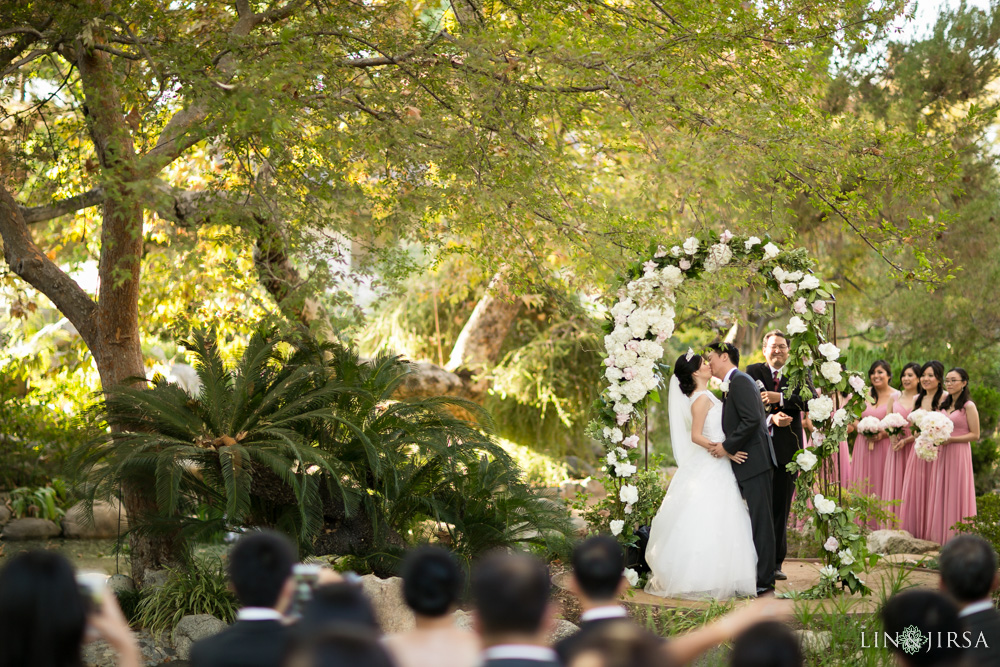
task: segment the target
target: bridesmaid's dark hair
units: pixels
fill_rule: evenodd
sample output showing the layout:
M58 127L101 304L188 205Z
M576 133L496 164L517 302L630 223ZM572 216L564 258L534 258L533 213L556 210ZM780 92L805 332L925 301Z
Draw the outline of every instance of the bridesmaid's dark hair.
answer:
M944 365L939 361L934 360L924 363L917 378L921 378L927 369L932 369L939 383L938 389L932 401L932 410L936 410L940 409L940 403L943 397L944 389ZM915 409L919 409L926 394L921 382L915 403Z
M686 354L682 354L676 361L674 367L674 374L678 379L680 388L685 395L690 396L694 391L697 385L692 375L700 369L704 361L701 355L697 354L692 354L689 361Z
M965 384L965 386L960 394L954 401L954 410L960 410L964 408L966 402L970 401L969 376L965 369L958 367L954 367L947 372L949 373L954 372L960 375ZM952 395L948 392L940 405L940 409L945 410L951 409L952 401Z
M920 372L920 365L914 362L909 362L902 367L899 377L900 381L900 390L902 390L901 380L903 376L907 370L912 370L917 377L919 384Z
M892 374L891 367L887 361L880 359L872 363L868 371L868 376L869 380L876 369L880 367L884 369L886 372L891 383ZM870 388L870 392L873 399L876 403L878 400L877 393L873 384Z

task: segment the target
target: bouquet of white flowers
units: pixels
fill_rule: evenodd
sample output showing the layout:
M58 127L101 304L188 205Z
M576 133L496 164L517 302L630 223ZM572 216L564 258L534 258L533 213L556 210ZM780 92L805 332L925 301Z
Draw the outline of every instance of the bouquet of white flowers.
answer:
M894 436L902 433L907 425L907 420L901 415L897 413L888 413L885 418L880 421L880 429L885 431L889 436Z
M911 412L910 412L907 418L911 425L913 432L919 434L921 430L920 424L924 416L928 414L924 409L917 409Z
M945 442L952 433L954 424L944 413L920 411L924 414L918 417L920 434L916 439L914 446L916 455L924 461L933 461L937 459L939 446Z
M877 417L869 416L861 419L858 424L857 427L858 432L868 436L875 436L881 429L881 422Z

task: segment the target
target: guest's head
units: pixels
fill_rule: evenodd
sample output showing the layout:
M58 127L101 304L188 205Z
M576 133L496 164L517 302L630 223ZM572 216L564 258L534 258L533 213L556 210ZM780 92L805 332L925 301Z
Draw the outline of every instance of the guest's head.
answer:
M633 623L621 619L599 625L582 637L574 647L566 663L567 667L667 667L670 663L663 644L656 636L644 631Z
M730 369L739 365L739 351L733 344L722 341L717 341L709 345L709 352L708 359L713 375L718 378L722 379Z
M394 663L376 633L366 626L347 623L330 627L307 634L300 634L293 639L287 658L283 662L283 667L394 667Z
M903 391L917 391L919 387L921 368L918 363L910 362L903 366L900 376L900 386Z
M572 582L575 593L581 598L585 605L605 605L615 603L627 584L622 574L625 566L623 550L618 541L606 535L587 538L574 549L572 556L573 577Z
M931 409L935 410L939 409L941 400L944 394L944 365L939 361L934 360L926 362L921 368L920 375L920 388L918 392L917 403L916 407L919 408L925 396L930 396L932 399Z
M870 390L872 398L877 402L879 389L889 389L892 376L891 368L888 362L880 359L873 362L870 367L868 373L869 380L871 385Z
M360 585L352 583L332 583L318 586L313 590L310 598L304 605L301 618L297 625L297 634L323 631L327 628L347 624L364 628L376 634L380 633L380 627L373 607Z
M959 617L959 611L956 604L940 593L926 590L907 590L892 597L882 609L883 630L891 636L899 638L908 627L915 626L925 638L925 644L912 655L903 651L903 644L891 649L901 664L915 666L948 665L959 663L962 657L961 649L949 646L946 638L952 633L960 638L964 628ZM926 644L926 637L930 633L932 640Z
M1000 584L997 555L989 542L978 536L970 535L959 535L947 542L942 549L939 558L939 568L942 588L962 606L989 598L991 594Z
M88 611L86 598L82 595L76 582L74 570L66 558L57 553L49 551L33 551L20 554L10 559L0 571L0 667L78 667L82 665L81 649Z
M941 408L948 410L961 410L970 399L969 380L969 376L965 369L956 366L947 372L944 379L944 387L946 395L941 403Z
M800 667L804 662L798 638L785 624L774 621L767 621L753 625L736 637L730 657L730 667Z
M549 600L551 583L547 566L539 559L523 554L494 553L483 558L475 567L472 580L472 592L476 610L477 628L486 645L505 643L514 638L515 643L531 643L532 639L543 640L547 622L549 618Z
M462 593L464 578L462 570L454 556L444 548L432 546L426 546L412 550L407 556L402 565L403 593L406 603L418 617L438 618L453 611Z
M701 355L687 353L678 357L674 366L674 375L678 378L679 385L684 394L690 396L697 388L699 381L706 385L712 375L712 371Z
M775 369L779 369L783 367L788 360L789 352L789 348L787 339L785 335L781 330L771 330L764 334L763 343L763 354L768 364Z
M272 608L283 612L290 601L294 586L291 577L293 567L297 560L296 548L286 536L270 531L261 531L249 534L241 538L231 551L228 568L229 577L236 596L242 606Z

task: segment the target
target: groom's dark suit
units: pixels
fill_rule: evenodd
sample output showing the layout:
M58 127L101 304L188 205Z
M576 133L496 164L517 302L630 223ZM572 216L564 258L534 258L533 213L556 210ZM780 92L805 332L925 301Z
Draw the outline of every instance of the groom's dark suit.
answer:
M771 440L766 427L766 417L758 388L752 378L735 368L729 375L728 391L725 395L723 414L723 428L726 438L722 447L731 455L741 451L746 452L748 458L742 464L732 463L732 467L742 494L748 505L757 557L757 588L774 588L775 552L775 535L773 521L772 498L773 473L777 464Z
M767 411L771 416L781 412L792 418L791 423L781 428L772 422L771 436L777 464L773 482L773 519L776 541L776 569L780 570L787 553L787 527L797 475L786 470L787 464L792 461L796 451L803 448L802 415L806 408L804 400L796 391L791 396L783 397L782 404L769 405ZM784 393L788 386L787 379L782 377L775 383L773 373L767 363L757 363L746 366L746 373L754 380L763 384L765 390Z

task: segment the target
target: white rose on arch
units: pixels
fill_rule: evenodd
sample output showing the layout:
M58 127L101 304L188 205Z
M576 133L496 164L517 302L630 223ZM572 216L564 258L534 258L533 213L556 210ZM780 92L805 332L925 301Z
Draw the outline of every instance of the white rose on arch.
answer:
M684 252L688 255L694 255L697 251L700 245L698 239L695 237L688 237L683 244L683 248Z
M834 361L838 359L841 351L837 346L832 343L827 342L819 345L818 348L819 352L829 361Z
M706 271L713 272L726 265L731 261L733 254L729 246L723 243L710 246L708 254L704 264Z
M833 361L827 361L820 365L820 373L826 380L832 384L838 384L842 379L842 368L839 362Z
M778 247L774 244L770 242L764 246L764 259L765 261L773 259L779 255L780 251Z
M820 515L828 515L834 513L837 508L835 500L825 498L822 494L816 494L813 500L813 506Z
M621 502L631 505L638 502L638 490L636 486L631 484L626 484L621 487L619 495Z
M815 466L818 461L817 455L809 451L804 451L796 456L796 464L804 471L809 471Z
M853 374L849 376L848 383L854 390L858 395L864 395L866 389L866 385L864 381L860 376Z
M804 290L813 290L819 288L821 283L819 279L815 276L811 274L806 274L802 279L800 284L800 288Z
M797 335L805 332L808 328L803 319L797 316L793 316L790 320L786 329L789 335Z
M749 252L755 245L759 245L761 243L761 239L755 236L750 236L744 243L745 252Z
M624 520L610 520L610 529L613 536L617 536L621 534L625 524Z
M623 575L631 587L635 587L638 585L639 577L638 572L631 568L624 568Z
M810 420L822 422L829 418L834 408L833 400L827 396L821 396L809 400L807 404Z

